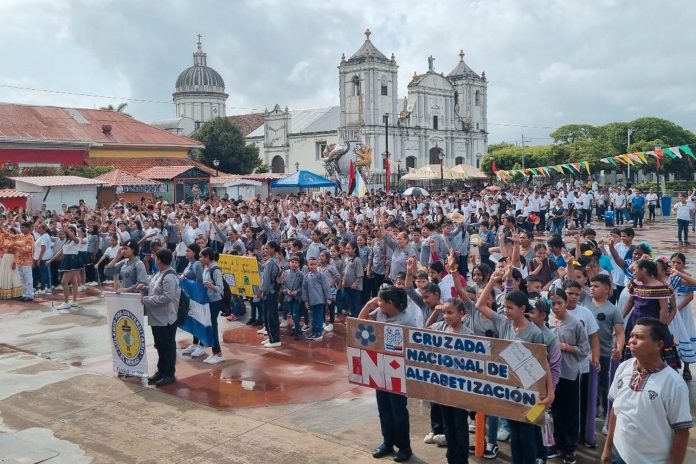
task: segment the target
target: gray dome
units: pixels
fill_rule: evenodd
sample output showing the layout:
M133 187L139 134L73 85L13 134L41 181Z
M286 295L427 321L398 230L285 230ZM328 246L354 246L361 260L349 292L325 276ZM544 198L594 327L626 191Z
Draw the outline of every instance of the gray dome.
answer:
M188 68L181 73L177 79L176 84L176 91L179 92L193 91L224 92L225 86L223 79L217 71L209 67L201 65L195 65Z
M225 87L224 81L218 72L207 66L207 54L202 51L201 35L198 36L197 50L193 55L194 61L194 65L184 70L177 79L176 84L176 92L215 92L224 93Z

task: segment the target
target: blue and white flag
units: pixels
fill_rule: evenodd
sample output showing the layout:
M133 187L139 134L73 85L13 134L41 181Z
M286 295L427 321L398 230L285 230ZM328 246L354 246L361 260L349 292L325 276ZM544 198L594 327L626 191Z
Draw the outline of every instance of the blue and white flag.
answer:
M190 333L199 339L201 343L207 346L212 346L213 342L213 331L211 319L211 314L207 290L202 284L190 279L182 279L180 282L181 289L187 293L190 299L190 307L187 320L180 328Z

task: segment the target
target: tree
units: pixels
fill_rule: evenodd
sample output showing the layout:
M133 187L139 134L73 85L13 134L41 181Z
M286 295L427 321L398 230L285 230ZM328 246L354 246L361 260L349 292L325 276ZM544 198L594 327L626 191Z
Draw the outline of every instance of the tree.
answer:
M234 174L248 174L253 172L255 168L261 165L258 148L250 144L246 144L240 128L225 117L217 117L203 124L200 129L193 134L193 138L203 143L205 147L200 156L200 161L209 166L214 167L213 160L219 160L219 171Z
M550 134L554 141L554 143L566 144L584 140L593 139L597 137L597 128L591 125L585 124L571 124L560 127Z
M128 104L124 102L115 107L114 106L110 104L105 107L100 107L100 110L114 111L115 112L126 115L130 116L131 115L125 112L125 111Z
M258 174L262 173L266 173L270 172L270 168L268 164L261 164L254 172Z

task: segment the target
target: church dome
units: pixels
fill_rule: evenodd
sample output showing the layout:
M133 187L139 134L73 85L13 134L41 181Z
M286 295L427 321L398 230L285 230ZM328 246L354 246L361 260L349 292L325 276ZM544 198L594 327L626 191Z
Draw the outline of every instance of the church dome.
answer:
M207 54L202 51L202 45L199 35L198 50L193 54L194 60L194 65L184 70L178 77L176 83L176 92L213 92L224 93L225 89L224 81L218 72L207 66Z

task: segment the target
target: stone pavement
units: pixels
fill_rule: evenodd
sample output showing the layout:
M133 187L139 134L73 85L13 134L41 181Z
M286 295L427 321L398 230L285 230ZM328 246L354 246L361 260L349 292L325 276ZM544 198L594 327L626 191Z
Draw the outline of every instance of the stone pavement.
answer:
M46 298L31 304L0 302L0 462L94 463L256 463L268 461L287 463L377 463L368 452L381 441L373 392L347 383L344 327L337 323L337 330L321 342L296 342L284 335L282 348L268 351L258 346L262 338L242 323L220 320L225 362L214 366L203 364L200 358L179 357L177 364L177 382L159 390L145 385L138 379L119 379L113 375L104 304L96 289L90 289L79 310L67 315L57 313ZM429 407L418 400L409 401L415 463L445 463L444 450L421 442L429 427ZM637 241L649 240L662 255L676 251L674 218L662 219L638 231ZM598 451L580 447L578 463L598 462ZM501 444L501 453L496 461L470 459L474 462L510 462L508 444ZM696 439L690 439L688 462L696 462ZM153 347L147 349L151 370L157 360ZM189 335L179 332L181 346L188 345ZM606 228L595 223L601 238ZM686 248L688 260L694 254Z

